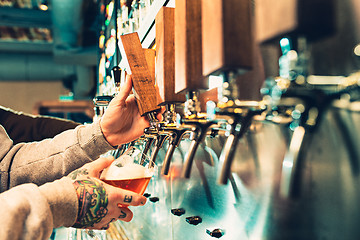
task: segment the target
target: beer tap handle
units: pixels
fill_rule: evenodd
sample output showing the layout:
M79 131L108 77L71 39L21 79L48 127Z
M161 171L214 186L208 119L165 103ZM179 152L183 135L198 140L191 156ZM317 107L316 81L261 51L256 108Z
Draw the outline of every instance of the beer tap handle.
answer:
M138 102L139 110L141 115L146 115L150 113L153 113L159 110L159 108L156 103L157 103L157 92L155 87L154 82L153 76L151 70L148 65L145 54L138 35L135 31L135 33L126 34L121 36L122 55L126 58L129 66L130 74L132 74L133 86L134 92L139 101Z
M201 13L202 15L201 6L201 0L180 0L176 1L175 14L175 93L197 91L208 89L208 81L203 77L202 68L202 32Z
M119 66L114 66L112 69L114 82L116 90L116 92L119 92L121 84L121 80L122 70Z
M257 42L266 43L277 41L282 36L290 36L294 37L301 36L306 36L311 41L319 41L319 40L332 35L336 32L336 11L336 1L299 1L277 0L268 0L266 1L257 1L255 9L256 34ZM283 14L285 10L287 14Z
M167 7L162 7L157 14L155 19L156 37L155 35L156 53L156 83L159 90L159 94L160 98L158 102L159 105L165 105L179 103L184 102L185 98L184 94L175 94L175 47L174 43L175 25L174 20L175 9Z
M217 74L226 71L236 69L237 73L243 73L253 68L253 34L251 14L252 12L251 5L251 1L247 0L214 0L216 1L201 0L202 26L202 49L203 75L207 76L211 74Z

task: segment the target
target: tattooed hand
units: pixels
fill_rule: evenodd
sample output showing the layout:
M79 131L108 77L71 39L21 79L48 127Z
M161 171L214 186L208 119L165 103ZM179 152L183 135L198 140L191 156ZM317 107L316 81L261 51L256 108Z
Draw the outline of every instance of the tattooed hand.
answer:
M107 229L110 223L119 219L123 221L131 221L133 214L127 206L135 206L144 205L146 201L145 197L130 191L114 187L105 183L99 179L102 170L110 165L114 159L113 157L108 157L106 158L101 158L74 171L68 175L73 181L73 185L76 190L79 202L78 217L73 227L78 228L101 229Z

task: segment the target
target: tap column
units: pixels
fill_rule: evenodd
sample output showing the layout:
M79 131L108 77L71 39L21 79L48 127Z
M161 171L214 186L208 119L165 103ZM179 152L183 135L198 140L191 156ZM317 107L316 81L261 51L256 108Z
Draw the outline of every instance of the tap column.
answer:
M220 0L210 1L202 0L202 28L203 76L216 75L220 75L224 79L219 91L219 101L216 108L216 119L226 122L230 127L229 134L219 159L222 164L222 168L220 172L219 182L225 184L230 176L232 163L234 159L237 144L239 139L246 133L250 126L254 116L261 113L264 109L263 103L254 100L259 95L244 94L246 91L254 93L259 92L260 88L258 79L254 79L254 74L246 76L248 78L238 78L254 68L254 47L252 6L250 0Z
M182 119L183 126L189 127L192 132L190 137L191 141L189 150L185 158L182 176L186 178L190 177L192 165L196 151L201 141L205 138L207 131L215 122L207 121L205 116L200 113L201 109L200 110L199 92L208 89L208 82L203 78L202 71L202 50L201 17L201 0L177 0L175 11L175 93L181 92L186 94L186 98L184 114L184 119Z
M160 100L157 102L161 106L165 106L164 119L159 128L159 132L156 146L153 152L155 154L156 152L161 146L165 138L169 138L169 146L164 159L161 174L167 175L169 171L172 156L182 137L188 129L180 126L176 122L176 105L185 102L185 96L181 93L175 93L175 46L174 42L175 38L175 8L162 7L156 16L155 20L156 34L155 40L157 57L156 58L156 81L159 91Z

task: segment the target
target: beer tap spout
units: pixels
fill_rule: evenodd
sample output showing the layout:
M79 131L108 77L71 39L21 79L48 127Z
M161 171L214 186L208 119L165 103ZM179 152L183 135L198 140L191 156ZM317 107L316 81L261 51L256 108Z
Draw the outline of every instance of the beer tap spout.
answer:
M239 139L243 137L251 125L253 117L262 113L266 108L261 102L253 101L242 101L240 105L233 109L231 108L226 111L221 111L217 114L224 115L228 118L228 122L230 125L230 134L227 139L223 149L220 156L219 160L222 165L218 181L221 184L226 184L230 176L231 170L231 166L234 159L237 144Z
M165 141L168 137L168 135L166 134L159 134L155 136L155 139L154 148L151 155L151 162L155 163L156 159L157 156L160 149Z
M168 126L163 130L169 133L169 146L167 151L166 152L161 172L164 175L168 175L169 170L172 157L175 150L178 146L184 134L185 134L191 129L178 127L172 127Z
M185 125L189 125L192 126L193 131L192 131L190 148L185 158L184 168L183 169L182 173L182 177L186 178L190 178L192 165L195 155L196 152L199 145L205 138L207 134L207 130L216 124L216 122L202 119L195 119L193 120L184 120Z

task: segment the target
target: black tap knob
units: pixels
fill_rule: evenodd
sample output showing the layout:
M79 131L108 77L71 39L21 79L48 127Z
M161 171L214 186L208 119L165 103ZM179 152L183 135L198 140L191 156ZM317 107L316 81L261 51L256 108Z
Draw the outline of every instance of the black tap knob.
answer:
M116 87L120 87L121 81L121 77L122 71L120 67L116 66L112 68L113 75L114 81Z

